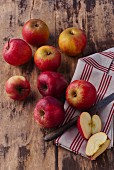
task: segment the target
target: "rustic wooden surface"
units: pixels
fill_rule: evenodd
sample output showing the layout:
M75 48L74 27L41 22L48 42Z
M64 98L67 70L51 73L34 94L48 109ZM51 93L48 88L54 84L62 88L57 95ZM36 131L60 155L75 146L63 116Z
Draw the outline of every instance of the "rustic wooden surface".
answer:
M58 47L57 40L59 35L65 28L74 26L82 28L86 33L88 39L88 43L83 55L85 56L93 53L97 51L101 51L114 46L114 0L0 0L0 57L1 55L0 64L0 88L1 86L0 93L0 170L70 170L106 170L104 169L110 170L114 169L114 149L107 151L95 161L93 162L82 157L69 152L62 148L58 148L54 146L52 142L44 143L43 138L47 132L46 130L40 129L34 121L33 117L33 113L34 107L39 98L41 97L37 90L36 85L37 77L39 73L38 69L34 66L33 59L27 64L20 67L14 67L9 65L3 60L1 51L3 46L9 38L16 37L22 37L21 32L22 27L25 22L31 18L39 18L45 21L49 27L50 31L50 38L48 44ZM5 93L4 86L7 79L13 75L22 75L27 77L31 84L32 91L29 97L26 101L22 102L13 101L8 98ZM61 67L59 68L59 72L63 73L69 83L70 81L76 66L77 60L76 58L70 58L63 54ZM33 53L37 49L33 48Z

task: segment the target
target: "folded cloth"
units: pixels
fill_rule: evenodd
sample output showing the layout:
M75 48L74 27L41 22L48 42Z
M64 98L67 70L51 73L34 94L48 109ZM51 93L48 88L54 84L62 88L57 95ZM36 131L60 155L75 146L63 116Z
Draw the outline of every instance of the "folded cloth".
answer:
M108 49L108 50L85 57L78 60L77 66L73 76L72 81L82 79L91 82L95 87L97 91L97 96L96 103L98 102L107 96L114 92L114 48L113 48ZM77 154L81 154L82 156L87 157L85 153L86 146L87 142L85 139L83 139L75 125L65 132L62 136L58 137L55 141L56 144L65 148ZM109 148L113 147L113 123L114 105L114 101L113 101L104 108L99 111L99 115L102 121L102 131L106 133L111 141ZM66 101L64 105L64 108L66 112L65 115L65 119L63 123L64 124L66 123L75 116L80 114L80 111L75 109L69 105Z

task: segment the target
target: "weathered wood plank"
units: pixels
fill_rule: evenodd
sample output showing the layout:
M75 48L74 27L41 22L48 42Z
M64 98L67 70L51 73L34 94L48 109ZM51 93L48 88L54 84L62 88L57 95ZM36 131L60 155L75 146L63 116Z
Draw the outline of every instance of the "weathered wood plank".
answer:
M56 11L55 15L56 19L55 18L56 24L56 33L55 31L56 35L56 47L58 47L58 38L61 32L65 29L69 27L72 27L73 25L79 27L78 23L74 23L75 21L73 13L74 13L72 6L73 8L73 1L71 0L66 1L56 0L56 4L55 5ZM74 57L69 57L64 54L62 54L62 63L60 68L59 69L60 72L63 73L66 78L69 83L70 81L72 76L75 69L76 65L78 59Z
M114 169L114 157L113 155L114 149L108 151L98 158L98 161L92 162L80 156L76 156L69 152L64 149L55 147L52 142L44 143L43 138L47 131L38 127L33 118L33 110L37 100L41 97L37 90L36 82L39 71L34 65L33 59L28 63L23 66L19 67L14 67L7 64L1 57L0 64L1 64L0 75L1 82L0 99L0 170L29 170L34 169L45 170L68 170L70 169L75 170L80 169L78 170L86 169L88 170L93 169L97 170L98 169L102 170L105 169ZM113 46L114 44L114 20L113 7L114 3L113 0L41 0L0 0L0 22L1 26L0 35L0 55L2 56L1 50L3 45L9 38L16 37L22 37L21 32L22 27L25 21L29 20L31 18L39 18L45 21L49 27L51 35L48 44L58 46L58 36L65 28L75 26L81 28L86 32L88 39L88 43L83 55L85 56L93 53L97 51L101 51ZM22 102L15 102L7 98L5 92L4 88L6 80L13 75L18 75L16 74L22 75L27 77L31 84L32 91L30 95L26 101ZM59 72L63 73L69 83L76 68L77 58L71 58L63 54L62 55L62 63L59 69ZM33 53L37 49L33 48Z
M64 1L60 0L56 0L56 24L57 36L59 35L61 31L65 29L67 27L75 26L79 27L84 30L86 34L88 39L88 43L83 55L84 56L107 49L108 48L113 47L114 43L114 24L113 5L113 1L103 1L105 0L94 1L86 0L88 1L80 0L82 1L70 0ZM59 169L66 170L72 169L73 170L77 170L88 169L86 170L95 169L93 170L102 169L113 169L114 167L114 159L113 155L114 149L110 150L112 151L107 151L95 161L93 162L86 159L78 155L76 155L76 156L68 151L64 150L66 149L59 148L58 159L59 157ZM65 56L63 63L64 71L62 70L66 76L66 77L70 81L76 65L76 60ZM65 71L66 66L65 64L66 62L70 63L68 65L70 73L68 75L68 70Z
M51 170L55 169L55 151L54 147L56 147L51 143L44 143L43 138L46 132L46 131L40 128L34 121L33 117L33 113L34 107L38 99L41 97L37 89L37 76L39 73L38 69L34 66L33 59L28 63L22 66L18 67L14 67L7 64L1 57L0 64L1 64L0 79L2 80L1 85L0 96L0 170L32 170L30 169L38 170L36 169L42 170L46 169L47 170ZM1 23L0 40L1 45L0 48L0 54L2 57L1 51L3 46L9 38L18 37L22 37L21 33L22 27L25 22L31 18L39 18L46 22L49 27L51 34L49 41L51 45L55 43L55 18L54 5L54 1L48 1L33 0L29 1L25 0L8 0L4 1L0 1L0 25ZM27 77L30 82L32 91L28 99L23 102L19 102L13 101L7 98L5 92L4 86L7 79L13 75L22 75ZM33 54L35 50L33 47Z

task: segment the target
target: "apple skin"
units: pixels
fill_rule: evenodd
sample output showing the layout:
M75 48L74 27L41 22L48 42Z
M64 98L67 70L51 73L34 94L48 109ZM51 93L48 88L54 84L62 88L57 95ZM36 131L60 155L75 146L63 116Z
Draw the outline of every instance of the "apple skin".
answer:
M84 49L86 45L87 39L85 33L80 29L73 27L65 29L61 34L60 34L58 42L59 46L59 47L63 53L64 52L66 55L71 56L75 56L83 52Z
M29 82L25 77L21 76L13 76L7 80L5 88L6 90L6 92L8 96L9 97L15 100L23 100L29 95L30 91L30 86Z
M34 110L34 118L38 124L40 124L42 127L49 128L55 127L59 125L63 122L65 117L65 113L63 105L55 98L51 96L48 96L41 98L36 105L36 106Z
M95 103L97 94L96 91L95 87L89 82L88 82L84 80L76 80L71 83L70 84L67 88L66 93L66 99L69 104L78 109L85 110L83 109L88 109Z
M37 67L42 71L56 71L60 65L61 63L61 55L60 53L55 47L51 46L43 46L39 48L38 48L36 52L35 53L34 57L34 61Z
M56 72L48 71L44 71L46 72L42 72L38 77L38 81L37 86L40 93L44 96L52 96L56 98L60 98L65 95L65 92L68 85L67 81L65 79L62 74Z
M32 56L32 51L30 47L24 40L16 38L9 40L5 45L3 49L3 56L6 62L12 65L17 66L24 64L30 60Z
M80 125L80 119L81 113L79 117L78 116L77 124L77 128L83 138L86 139L86 137L85 137L82 129Z
M46 23L39 19L31 19L25 23L22 30L22 34L24 39L30 44L34 46L39 46L44 45L47 41L49 37L49 30L47 25L46 24Z

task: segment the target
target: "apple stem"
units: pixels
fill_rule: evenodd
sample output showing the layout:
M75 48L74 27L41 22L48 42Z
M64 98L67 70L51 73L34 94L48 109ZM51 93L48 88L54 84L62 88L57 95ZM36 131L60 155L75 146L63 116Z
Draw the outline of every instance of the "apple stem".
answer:
M38 27L38 24L36 22L35 27Z
M40 116L43 117L44 117L45 113L43 109L42 109L38 112L40 112Z
M52 52L47 52L47 55L50 55L51 53Z
M8 40L8 44L7 49L8 50L10 46L10 37Z

